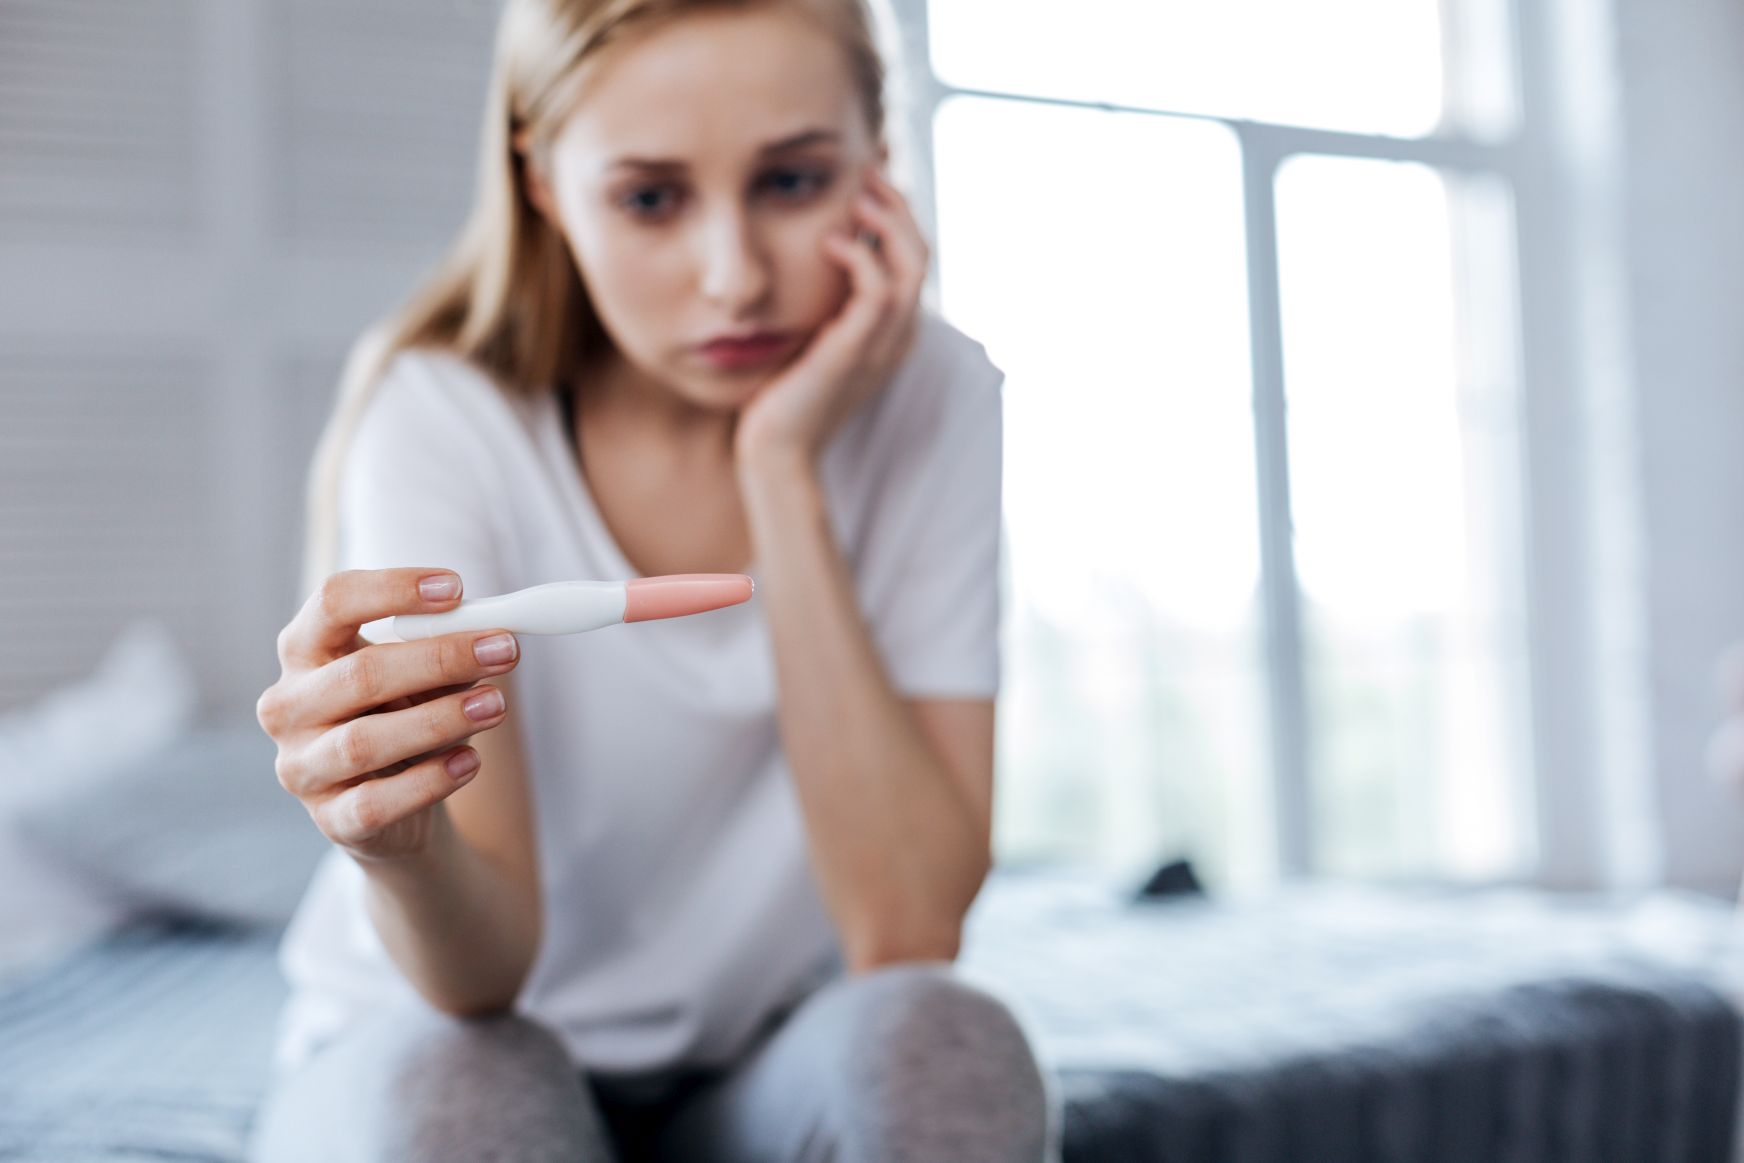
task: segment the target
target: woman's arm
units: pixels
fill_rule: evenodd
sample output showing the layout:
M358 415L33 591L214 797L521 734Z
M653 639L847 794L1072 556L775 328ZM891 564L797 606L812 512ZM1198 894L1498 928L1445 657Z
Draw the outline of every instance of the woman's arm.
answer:
M463 839L443 812L430 848L415 857L379 865L366 864L368 912L378 934L401 972L433 1007L456 1016L478 1016L511 1009L530 971L539 941L538 913L508 871Z
M853 972L897 960L952 959L958 951L962 922L989 870L993 727L991 700L927 703L920 712L895 692L856 603L850 572L832 536L820 484L808 460L769 458L741 469L741 486L759 565L758 595L766 610L776 662L780 730L808 829L814 868Z
M438 1010L467 1017L510 1009L527 979L542 937L541 898L532 814L518 724L511 718L469 741L481 759L478 774L468 785L439 805L431 845L416 856L384 862L359 862L367 875L369 915L389 954L415 988ZM509 674L493 680L504 692L506 706L515 703Z
M408 643L372 643L360 637L361 627L393 614L436 611L460 599L455 578L416 567L347 570L325 578L277 639L282 675L257 699L256 718L279 750L273 767L281 786L300 801L317 827L364 872L367 913L394 961L432 1004L455 1013L489 1012L513 1002L538 944L538 894L528 800L515 727L505 733L507 677L519 658L480 648L494 635L459 632Z

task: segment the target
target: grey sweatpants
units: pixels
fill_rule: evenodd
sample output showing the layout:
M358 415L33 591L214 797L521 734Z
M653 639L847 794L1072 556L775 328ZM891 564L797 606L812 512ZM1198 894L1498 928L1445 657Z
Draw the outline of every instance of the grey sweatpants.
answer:
M272 1089L255 1122L247 1158L258 1163L789 1163L1057 1163L1059 1124L1057 1092L1006 1004L960 978L949 962L910 962L834 979L803 1000L727 1071L652 1078L587 1076L577 1070L553 1032L521 1015L459 1020L425 1007L386 1011L330 1044Z

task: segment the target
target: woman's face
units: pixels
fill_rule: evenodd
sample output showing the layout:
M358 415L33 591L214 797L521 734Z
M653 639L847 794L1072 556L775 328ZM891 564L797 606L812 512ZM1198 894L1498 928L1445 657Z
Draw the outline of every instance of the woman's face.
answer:
M824 28L781 5L690 15L603 51L585 80L572 113L551 144L547 196L599 317L618 350L634 368L694 405L711 410L737 410L841 307L850 286L845 272L820 249L824 234L850 226L852 200L881 153L866 124L842 49ZM772 331L784 338L768 352L705 352L709 341Z

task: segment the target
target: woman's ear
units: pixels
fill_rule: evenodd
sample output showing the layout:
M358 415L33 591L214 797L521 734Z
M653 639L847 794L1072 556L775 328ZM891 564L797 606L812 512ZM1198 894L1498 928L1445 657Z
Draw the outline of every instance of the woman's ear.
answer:
M544 170L531 146L530 140L524 130L514 134L513 147L522 162L520 169L524 178L527 197L537 211L553 225L557 225L557 219L549 188L545 180Z

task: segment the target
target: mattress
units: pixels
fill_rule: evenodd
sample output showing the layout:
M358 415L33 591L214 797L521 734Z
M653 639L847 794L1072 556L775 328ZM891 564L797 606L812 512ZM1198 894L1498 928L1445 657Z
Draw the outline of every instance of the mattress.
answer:
M1312 885L1241 904L1197 899L1137 900L1095 878L1005 873L973 912L960 967L1010 1000L1061 1085L1066 1160L1143 1163L1381 1161L1388 1163L1724 1162L1733 1156L1740 1076L1739 984L1744 981L1744 947L1733 910L1714 900L1669 891L1625 901L1518 890L1460 892Z
M1721 972L1736 945L1725 910L1690 905L1574 908L1534 894L1291 893L1254 906L1129 901L1121 892L1085 879L996 875L971 918L961 969L1007 998L1029 1030L1063 1100L1066 1163L1338 1161L1724 1163L1731 1152L1740 1076L1740 1023ZM0 1159L64 1163L184 1160L235 1163L265 1084L277 1010L285 991L275 963L277 932L158 918L137 922L0 987Z
M264 1090L277 1011L286 991L276 963L277 932L164 919L137 922L10 983L0 995L0 1159L66 1163L100 1163L239 1160L249 1120Z

